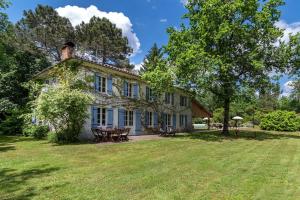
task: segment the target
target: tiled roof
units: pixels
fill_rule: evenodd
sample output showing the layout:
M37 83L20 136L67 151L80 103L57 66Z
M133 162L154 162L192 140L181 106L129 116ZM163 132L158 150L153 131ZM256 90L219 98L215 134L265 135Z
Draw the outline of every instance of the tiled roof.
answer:
M119 68L112 65L99 63L100 62L93 61L89 59L84 58L79 56L75 56L76 59L81 60L85 62L86 62L98 65L102 67L103 67L114 70L120 72L134 76L138 78L141 78L140 75L137 74L133 72L127 70L123 68Z

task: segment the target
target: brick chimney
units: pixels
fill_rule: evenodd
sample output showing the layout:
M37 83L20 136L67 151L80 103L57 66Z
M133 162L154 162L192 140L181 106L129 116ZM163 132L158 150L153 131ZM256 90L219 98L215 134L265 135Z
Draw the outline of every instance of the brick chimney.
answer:
M70 58L74 57L74 52L75 44L72 42L68 42L64 44L61 50L61 61L63 61Z

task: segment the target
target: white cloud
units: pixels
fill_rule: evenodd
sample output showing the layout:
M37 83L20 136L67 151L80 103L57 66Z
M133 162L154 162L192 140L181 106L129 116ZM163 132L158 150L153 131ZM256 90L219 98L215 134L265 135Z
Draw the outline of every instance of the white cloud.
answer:
M78 7L79 6L74 6L66 5L68 6L56 8L58 9L55 10L60 14L58 15L69 18L73 26L75 26L81 23L82 21L86 23L94 16L102 18L104 17L111 21L112 23L116 24L116 27L120 28L122 31L124 37L125 35L128 39L129 44L133 49L133 54L134 54L138 53L141 45L136 33L133 32L132 24L129 18L126 16L121 12L107 12L99 10L96 6L92 5L86 8Z
M283 86L283 90L281 96L287 96L288 97L291 93L293 89L293 84L292 86L293 82L294 81L287 81Z
M138 64L136 64L132 63L135 65L134 70L139 71L144 63L142 62Z
M287 42L289 41L289 34L295 35L296 33L300 32L300 22L297 22L289 24L284 21L285 20L280 20L280 21L276 23L276 26L282 29L284 29L284 34L282 38L282 41Z
M162 23L166 23L167 21L167 19L163 18L165 19L160 19L161 24Z
M188 2L188 0L180 0L180 2L184 5L186 5Z

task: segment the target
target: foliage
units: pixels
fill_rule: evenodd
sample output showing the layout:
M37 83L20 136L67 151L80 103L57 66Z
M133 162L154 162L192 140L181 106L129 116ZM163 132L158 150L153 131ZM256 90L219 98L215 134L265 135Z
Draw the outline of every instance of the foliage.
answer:
M39 120L49 123L51 127L53 127L59 141L60 142L72 142L76 141L82 127L87 117L87 108L92 102L93 98L89 93L85 92L87 88L84 88L83 85L84 81L80 78L78 70L72 67L75 63L65 63L56 68L55 72L57 77L57 85L53 86L47 86L44 90L38 97L35 103L34 108L34 112Z
M213 122L217 123L221 123L223 122L224 114L224 110L223 108L219 108L215 110L214 109L213 116Z
M296 113L295 112L283 111L278 110L267 114L263 116L261 120L260 127L264 130L283 131L296 131L300 130L300 117L296 115Z
M31 125L26 127L23 131L23 133L25 136L29 136L33 137L37 139L42 139L46 137L49 131L49 127L46 125L39 125L31 124Z
M142 65L140 70L140 74L142 74L148 71L153 71L157 66L161 65L161 63L163 60L163 53L161 48L158 48L157 44L155 43L151 49L150 49L148 53L145 57Z
M60 61L60 54L61 48L64 43L68 41L74 41L74 30L69 20L69 19L60 16L55 9L49 6L39 5L33 10L24 11L24 15L22 19L16 24L16 28L18 37L22 42L28 44L29 46L33 46L37 47L47 54L52 60L56 61Z
M254 88L260 88L270 81L269 73L274 69L281 70L285 70L291 58L291 44L286 44L279 41L283 33L276 25L280 18L280 12L279 7L284 4L282 0L272 0L261 2L256 0L244 1L236 0L232 1L214 0L198 0L189 2L186 7L189 11L184 17L190 21L188 26L182 24L180 31L173 28L167 29L170 37L166 50L170 57L171 66L175 66L175 72L180 82L187 84L192 82L198 90L207 90L213 93L218 100L223 101L222 105L224 109L224 121L223 133L227 135L228 131L230 104L238 95L240 90L245 87Z
M132 51L128 44L128 39L122 36L122 30L116 27L116 25L110 22L108 19L104 18L92 17L88 23L82 22L80 25L76 26L76 39L78 43L79 47L90 53L101 60L103 64L114 64L120 67L132 67L129 63L128 57Z
M7 135L17 135L22 134L23 119L19 116L24 113L24 110L22 109L13 109L8 112L6 112L1 121L0 126L0 134Z

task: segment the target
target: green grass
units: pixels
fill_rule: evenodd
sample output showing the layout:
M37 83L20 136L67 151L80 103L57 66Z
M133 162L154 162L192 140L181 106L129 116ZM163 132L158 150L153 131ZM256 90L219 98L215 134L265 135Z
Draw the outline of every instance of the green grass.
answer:
M91 144L66 145L62 146L49 144L45 141L36 141L30 138L0 136L0 199L110 199L265 199L300 199L300 133L277 134L258 132L255 138L253 132L244 132L238 137L232 136L224 138L214 131L209 133L201 133L159 140L128 143L99 145Z

